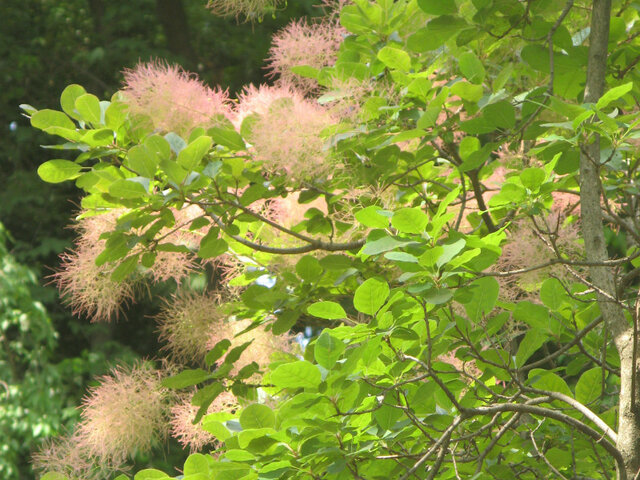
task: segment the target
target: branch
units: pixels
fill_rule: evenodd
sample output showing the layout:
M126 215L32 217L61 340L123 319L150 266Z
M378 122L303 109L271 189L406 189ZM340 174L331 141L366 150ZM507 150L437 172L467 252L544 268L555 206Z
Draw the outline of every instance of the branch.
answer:
M530 414L552 419L573 427L602 446L616 461L624 473L624 463L621 452L612 444L603 438L602 434L580 421L570 416L555 410L538 406L523 404L506 403L466 409L461 414L466 418L479 415L491 415L500 412L514 412Z
M525 387L525 391L537 394L546 395L552 398L552 399L561 401L569 405L580 412L589 420L602 430L605 435L615 444L617 441L617 434L597 415L586 406L574 399L564 394L558 392L535 389Z
M266 253L289 255L301 254L319 250L334 252L335 251L347 251L361 248L365 244L366 240L362 240L345 243L324 242L319 240L311 240L308 245L300 247L283 248L264 245L253 242L243 237L229 233L228 228L221 219L221 218L210 212L206 212L210 217L227 236L232 239L254 250Z
M448 427L440 438L403 476L398 480L406 480L424 464L433 453L440 448L441 445L448 444L449 441L453 432L464 419L462 416L457 416L449 427ZM435 473L437 473L436 465L435 464L429 476L432 479ZM438 469L442 462L441 460L438 465Z

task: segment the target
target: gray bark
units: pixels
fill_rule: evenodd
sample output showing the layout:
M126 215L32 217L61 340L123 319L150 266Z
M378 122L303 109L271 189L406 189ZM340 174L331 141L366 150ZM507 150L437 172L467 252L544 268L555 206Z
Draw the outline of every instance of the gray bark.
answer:
M613 273L608 267L596 266L590 268L591 281L602 292L597 296L601 312L613 339L621 360L621 385L619 402L618 433L617 448L623 456L625 470L618 469L617 476L619 480L636 479L640 469L640 416L638 410L638 383L632 379L636 374L632 359L633 345L633 330L626 318L621 305L611 299L617 297ZM581 146L580 168L581 226L584 239L587 260L593 262L601 262L609 259L604 234L601 206L600 159L600 138L592 138ZM607 62L607 50L611 9L611 0L593 0L587 78L584 99L585 103L595 103L602 95L604 90Z

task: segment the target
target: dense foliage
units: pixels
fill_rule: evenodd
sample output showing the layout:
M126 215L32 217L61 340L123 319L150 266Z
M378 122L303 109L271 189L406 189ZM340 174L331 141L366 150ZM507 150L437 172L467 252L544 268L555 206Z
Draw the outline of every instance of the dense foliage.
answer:
M28 458L30 445L57 432L62 422L73 416L74 406L62 403L70 396L64 392L62 375L66 376L73 372L63 368L57 368L51 364L51 355L56 342L56 334L41 303L33 299L32 289L37 285L35 274L20 263L8 252L8 235L0 223L0 297L0 341L3 347L0 351L0 369L3 373L0 382L2 389L0 397L0 432L5 440L0 448L0 473L5 479L16 476L21 465Z
M72 181L84 191L76 247L66 255L57 278L75 311L97 320L111 320L150 284L174 280L180 287L156 318L166 360L117 367L85 396L78 428L40 452L35 461L50 478L101 478L172 436L194 452L179 469L185 479L551 478L635 478L640 469L637 364L637 261L640 245L637 211L637 9L628 2L588 2L522 2L515 0L358 0L328 3L327 17L315 23L298 22L279 33L270 56L271 69L281 76L275 86L246 87L234 103L223 89L207 87L178 67L155 61L126 71L124 89L105 101L73 83L61 93L61 111L23 106L34 128L65 139L57 148L78 153L74 160L50 159L37 170L44 181ZM299 353L289 334L308 325L320 333ZM146 469L135 474L136 480L170 478L175 472ZM238 4L276 8L278 2L246 2Z
M9 421L11 453L0 455L6 466L0 476L8 480L34 478L28 460L45 435L57 434L73 424L78 415L75 410L93 377L108 372L115 360L128 362L137 357L147 357L159 348L154 333L155 326L143 316L160 308L159 298L174 290L172 285L155 286L153 298L142 299L128 314L128 322L89 324L65 307L49 277L58 266L57 256L71 245L75 231L66 227L79 202L79 190L72 184L44 184L37 176L36 167L45 160L63 153L44 150L39 146L49 142L46 134L31 127L17 106L26 102L56 108L60 91L69 83L81 83L97 95L110 97L121 85L123 67L133 67L141 59L164 58L198 71L203 79L238 91L245 82L260 82L265 75L264 61L272 34L287 24L290 18L321 13L307 0L281 5L276 16L268 14L260 21L238 24L235 18L214 17L206 9L206 1L144 0L133 2L107 2L100 0L5 0L0 3L0 72L0 118L2 145L0 164L5 181L0 196L0 219L13 238L7 245L13 259L30 270L39 280L28 288L34 301L41 302L58 336L45 358L55 369L49 372L49 378L63 378L65 388L57 393L45 420L54 427L34 437L16 434L14 429L29 431L37 425L38 421L21 422L11 416ZM152 453L154 465L179 463L184 455L172 447ZM24 403L20 394L14 394L0 407L2 416L8 411L18 411ZM12 383L8 368L0 373L0 380ZM17 376L29 375L24 364L18 364ZM10 299L13 291L0 289L0 296ZM36 398L25 392L26 398Z

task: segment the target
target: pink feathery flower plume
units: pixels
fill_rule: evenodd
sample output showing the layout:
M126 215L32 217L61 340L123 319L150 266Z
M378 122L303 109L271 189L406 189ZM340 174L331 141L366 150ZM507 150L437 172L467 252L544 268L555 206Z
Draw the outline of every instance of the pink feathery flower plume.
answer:
M83 401L81 420L76 430L77 444L95 457L117 463L122 463L137 452L147 452L168 434L168 413L167 394L160 384L160 373L142 364L129 368L116 368L108 375L102 377L100 385L91 389L88 396Z
M124 71L124 82L123 97L131 113L148 116L156 129L166 132L173 131L185 137L196 127L210 127L220 124L220 115L229 118L231 114L231 107L227 92L218 88L212 89L206 86L193 74L187 73L181 67L156 61L147 63L140 63L133 69Z
M248 140L252 144L254 157L263 162L265 168L270 171L284 171L297 180L329 174L335 167L322 135L323 130L337 122L336 118L326 109L315 102L305 98L293 88L288 86L269 87L264 85L257 88L253 86L247 87L239 97L235 122L237 127L249 114L256 114L256 119L252 126Z
M292 68L298 66L309 66L319 70L324 67L333 65L337 57L338 50L347 31L334 21L324 21L316 23L309 23L304 19L292 22L273 37L272 46L269 51L268 66L273 76L279 76L280 81L294 86L303 93L309 93L319 89L316 79L303 77L292 72Z
M215 15L226 16L234 16L237 18L244 16L246 20L252 20L261 19L265 13L272 12L280 5L285 3L285 0L210 0L207 6Z

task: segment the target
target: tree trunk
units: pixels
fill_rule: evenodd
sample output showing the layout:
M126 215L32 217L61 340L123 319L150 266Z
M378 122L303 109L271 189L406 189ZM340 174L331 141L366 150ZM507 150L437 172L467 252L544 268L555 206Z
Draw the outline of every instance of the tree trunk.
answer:
M163 27L167 42L167 48L173 53L182 57L192 63L195 63L195 56L191 44L189 31L189 27L185 11L181 0L156 0L156 9L158 18Z
M88 4L91 15L93 21L94 27L96 34L100 35L102 32L102 22L104 15L105 11L104 4L102 0L88 0Z
M601 291L598 295L598 303L607 327L611 333L621 361L621 386L620 390L617 447L624 459L625 471L617 471L618 480L637 480L640 469L640 417L638 409L638 383L633 380L636 373L633 363L633 330L626 319L621 305L612 300L617 297L613 273L608 266L595 266L590 268L591 281ZM590 143L586 142L581 145L580 166L581 226L585 244L587 260L591 262L602 262L609 259L603 229L601 206L600 159L600 139L596 136ZM602 95L604 90L607 62L607 51L611 10L611 0L593 0L587 76L584 99L584 103L595 103Z

